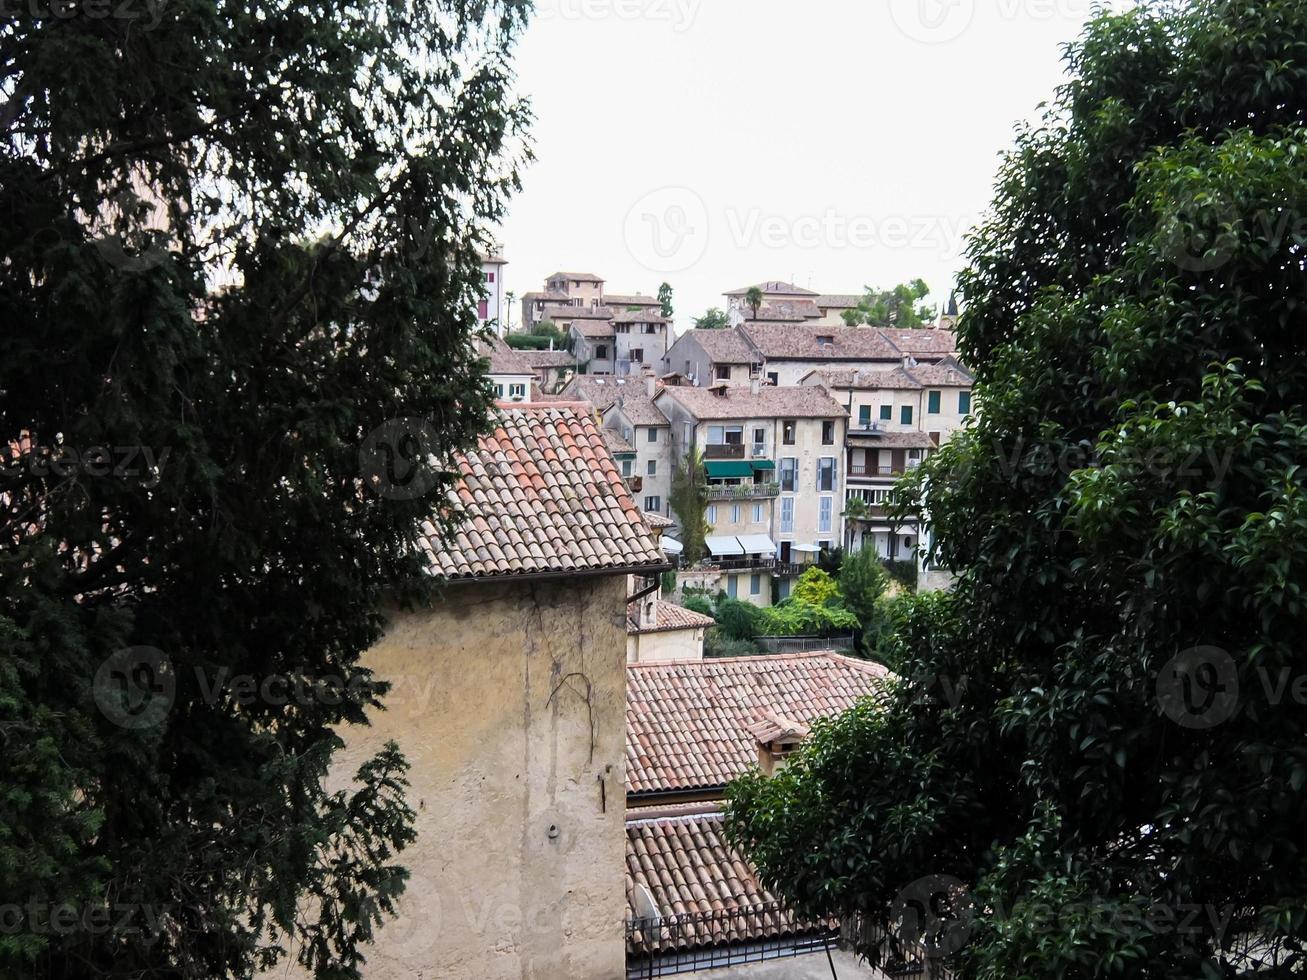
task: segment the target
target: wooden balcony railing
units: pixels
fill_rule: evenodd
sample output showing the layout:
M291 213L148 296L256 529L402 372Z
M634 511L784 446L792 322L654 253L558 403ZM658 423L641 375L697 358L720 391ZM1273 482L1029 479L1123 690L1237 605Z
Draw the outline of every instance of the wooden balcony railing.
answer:
M704 446L703 459L708 460L744 460L746 456L746 446L742 444L712 444Z

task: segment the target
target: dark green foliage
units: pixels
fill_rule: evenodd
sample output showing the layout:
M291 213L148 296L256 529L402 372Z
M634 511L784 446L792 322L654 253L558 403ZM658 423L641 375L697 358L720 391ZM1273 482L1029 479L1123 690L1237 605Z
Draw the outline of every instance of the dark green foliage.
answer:
M832 549L824 549L818 554L817 566L832 577L838 577L844 558L844 551L842 547L836 547Z
M705 658L715 658L756 656L761 652L757 645L749 641L730 638L717 628L711 628L705 633L704 654Z
M684 598L682 604L685 608L701 614L701 615L712 616L714 613L713 604L707 597L701 594L687 594Z
M506 343L509 347L517 350L540 351L551 350L550 338L545 337L518 333L516 334L509 334L504 338Z
M673 570L668 570L662 574L660 582L661 591L664 596L669 596L675 592L678 584L677 573Z
M936 308L923 302L930 292L928 285L920 278L907 283L898 285L888 290L882 290L872 287L865 287L865 295L854 309L844 311L842 317L848 326L866 325L904 329L920 328L935 320Z
M758 636L762 610L757 606L737 599L723 598L717 604L712 614L717 621L718 627L726 638L749 642Z
M676 465L673 475L669 503L681 529L682 559L687 566L695 564L707 554L705 539L710 532L705 515L709 500L709 489L701 452L696 446L691 446L683 460Z
M870 629L876 618L878 605L889 584L889 576L875 549L869 547L845 556L840 566L838 578L840 591L846 606L857 618L864 632Z
M726 329L729 325L729 316L719 308L713 307L706 311L702 317L697 318L693 321L695 329Z
M898 559L885 562L885 567L892 579L908 590L916 590L919 577L919 566L917 560L907 559L908 560Z
M669 283L663 282L660 286L657 297L661 305L661 315L671 319L674 315L673 298L673 289Z
M0 977L212 978L285 970L288 955L331 980L359 977L366 944L404 885L396 853L413 839L402 757L393 749L365 762L348 790L330 794L322 784L344 725L362 723L387 694L357 660L379 636L383 600L423 601L431 591L413 538L452 480L429 463L470 442L486 422L490 396L474 346L481 251L516 182L526 111L509 96L508 50L523 21L519 4L172 1L163 5L69 4L63 15L5 17L4 149L0 159L0 443L16 452L0 473L0 904L23 909L0 933ZM73 929L50 928L54 909L73 911ZM274 686L247 698L235 679Z
M960 980L1028 978L1216 978L1301 976L1307 917L1307 861L1301 816L1307 811L1307 706L1280 685L1307 673L1302 583L1307 576L1307 449L1306 214L1307 8L1300 0L1198 0L1097 17L1068 56L1072 75L1044 126L1022 130L1002 169L992 212L971 245L959 342L985 410L926 464L902 503L922 492L936 532L939 563L961 573L953 598L908 601L891 647L902 681L884 707L868 705L822 727L777 780L747 779L733 790L731 826L764 875L808 912L856 911L884 923L905 886L926 876L952 876L974 896L975 920L945 924L945 949Z

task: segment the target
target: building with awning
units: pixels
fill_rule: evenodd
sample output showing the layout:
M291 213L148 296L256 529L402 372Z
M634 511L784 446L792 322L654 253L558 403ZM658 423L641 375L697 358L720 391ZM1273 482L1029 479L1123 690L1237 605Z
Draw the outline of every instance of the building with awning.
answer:
M754 534L737 536L737 539L745 554L750 555L759 555L771 558L777 554L777 547L773 540L767 535Z
M749 461L727 460L711 460L704 464L706 474L709 480L752 479L755 472L755 465Z
M714 557L742 557L747 553L736 537L721 535L719 536L709 536L705 538L705 545L710 554Z

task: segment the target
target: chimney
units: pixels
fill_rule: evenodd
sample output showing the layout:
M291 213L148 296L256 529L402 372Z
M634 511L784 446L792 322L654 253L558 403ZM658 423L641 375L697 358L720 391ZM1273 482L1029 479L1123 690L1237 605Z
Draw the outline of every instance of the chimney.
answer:
M752 379L750 385L752 395L759 395L761 388L761 380L757 378Z
M651 373L645 377L645 383L647 396L651 399L655 396L657 388L657 382L655 376Z
M809 733L808 726L768 710L759 720L748 726L748 730L755 740L759 767L766 777L771 778L781 771L790 757L800 746L803 740Z

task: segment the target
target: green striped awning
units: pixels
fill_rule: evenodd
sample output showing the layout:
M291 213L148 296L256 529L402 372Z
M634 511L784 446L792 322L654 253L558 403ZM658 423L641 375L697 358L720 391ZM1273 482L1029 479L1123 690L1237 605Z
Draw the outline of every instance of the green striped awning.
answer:
M753 474L753 467L748 461L707 461L704 466L709 479L721 479L750 478Z

